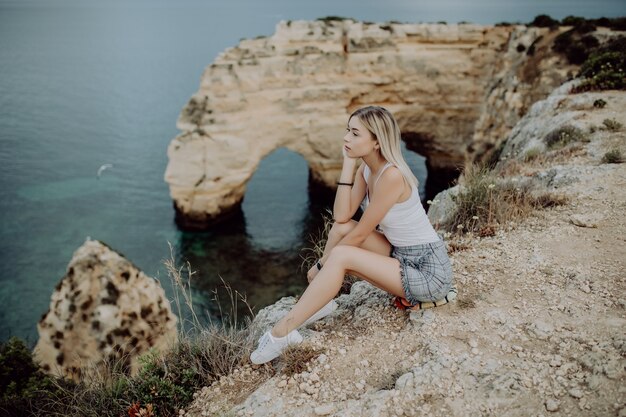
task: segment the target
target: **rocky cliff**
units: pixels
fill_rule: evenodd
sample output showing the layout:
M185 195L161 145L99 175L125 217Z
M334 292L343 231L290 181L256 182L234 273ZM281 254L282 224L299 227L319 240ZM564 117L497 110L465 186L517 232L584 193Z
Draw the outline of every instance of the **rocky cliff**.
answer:
M130 374L135 374L139 367L138 357L153 348L163 352L177 339L177 317L171 312L170 304L158 282L146 275L122 256L100 242L89 239L75 252L65 275L56 288L51 298L50 307L38 323L39 339L33 354L46 371L52 374L77 379L91 366L116 365Z
M185 416L225 415L248 416L433 416L626 415L624 392L626 376L626 275L626 253L624 248L626 195L626 163L608 163L607 153L626 155L626 91L607 91L570 95L571 83L556 90L548 98L535 104L511 132L498 167L504 179L532 178L568 198L569 203L540 212L520 222L503 225L494 236L483 238L468 235L449 247L459 293L455 302L437 308L409 313L392 308L391 296L363 281L353 285L350 294L337 297L338 309L331 315L301 331L305 337L301 350L316 353L294 373L285 354L270 364L257 367L246 364L197 393L195 402L186 410ZM290 296L259 312L254 322L264 329L279 320L296 300ZM556 137L564 143L553 144L554 131L568 133ZM255 390L250 396L240 394Z
M482 155L507 133L529 105L563 81L571 68L549 49L550 41L560 31L522 26L493 27L468 24L373 24L346 20L280 22L271 37L246 40L222 53L203 73L199 89L182 111L177 122L180 133L168 147L169 162L165 174L173 200L178 224L190 228L203 228L240 205L244 195L246 184L263 158L278 147L286 147L307 159L313 180L332 188L341 167L341 139L348 115L359 107L371 104L385 105L396 115L408 147L426 157L430 181L439 178L449 179L465 161L468 147L472 155Z

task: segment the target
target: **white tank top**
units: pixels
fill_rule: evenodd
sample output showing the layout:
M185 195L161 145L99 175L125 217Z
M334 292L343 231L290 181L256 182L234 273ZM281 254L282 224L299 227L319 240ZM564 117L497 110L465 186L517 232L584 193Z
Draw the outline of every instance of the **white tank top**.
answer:
M431 225L419 198L419 192L417 187L411 186L412 191L410 197L406 200L402 202L394 204L380 222L380 229L391 244L396 247L402 247L435 242L439 241L439 237ZM366 184L369 184L369 179L371 172L367 164L365 164L363 174ZM375 187L378 180L389 166L394 166L388 162L381 170L373 185ZM369 192L368 190L362 204L364 211L369 203Z

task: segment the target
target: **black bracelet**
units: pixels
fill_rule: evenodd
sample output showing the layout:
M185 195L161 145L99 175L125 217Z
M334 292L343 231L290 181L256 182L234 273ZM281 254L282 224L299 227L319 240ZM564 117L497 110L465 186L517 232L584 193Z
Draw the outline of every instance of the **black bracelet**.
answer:
M338 185L352 186L355 184L353 183L348 183L340 182L335 183Z
M322 265L320 261L319 260L316 264L316 266L319 272L322 268Z

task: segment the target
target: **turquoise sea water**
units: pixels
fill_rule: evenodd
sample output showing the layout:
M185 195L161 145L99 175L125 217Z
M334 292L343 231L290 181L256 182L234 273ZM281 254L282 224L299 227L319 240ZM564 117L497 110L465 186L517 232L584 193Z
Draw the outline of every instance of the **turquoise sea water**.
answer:
M168 142L178 133L174 124L181 109L198 87L202 71L220 51L246 38L272 34L279 19L310 19L330 15L349 16L368 21L472 21L480 24L501 21L528 21L541 12L561 18L570 13L593 17L625 14L620 1L580 2L498 1L449 2L392 1L387 2L327 1L234 1L148 0L103 2L70 0L0 1L0 259L0 341L16 334L34 344L37 338L36 323L48 307L53 288L62 277L74 251L90 236L116 249L151 276L159 278L171 298L172 291L162 260L169 256L169 241L174 247L177 262L189 261L195 271L196 301L213 314L218 313L210 291L220 284L220 277L247 296L251 305L257 309L284 295L296 294L303 288L304 274L299 271L301 249L318 229L325 201L310 201L307 189L308 167L300 156L281 148L266 158L250 183L241 215L219 228L205 233L184 233L176 229L168 187L163 180ZM422 183L426 174L420 156L406 154ZM114 165L97 178L97 168L106 163Z

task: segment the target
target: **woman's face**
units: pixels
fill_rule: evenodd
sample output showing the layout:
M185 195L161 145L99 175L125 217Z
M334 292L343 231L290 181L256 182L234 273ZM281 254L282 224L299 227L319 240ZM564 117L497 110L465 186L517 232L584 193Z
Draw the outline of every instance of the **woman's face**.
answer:
M372 134L365 127L360 121L358 117L353 117L349 120L346 133L344 137L344 151L349 158L361 158L369 154L375 150L378 145Z

